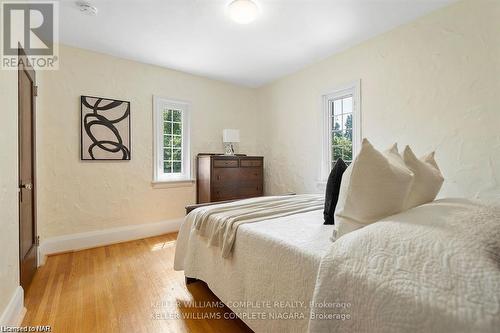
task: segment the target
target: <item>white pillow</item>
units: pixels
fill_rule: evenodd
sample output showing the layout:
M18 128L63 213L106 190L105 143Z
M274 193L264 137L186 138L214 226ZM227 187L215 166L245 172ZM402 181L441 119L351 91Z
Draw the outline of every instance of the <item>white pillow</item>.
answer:
M408 209L433 201L439 192L444 181L444 179L434 158L434 152L431 153L419 159L415 155L408 145L406 147L403 153L404 161L406 165L414 174L414 180L406 203L405 208Z
M397 143L394 143L389 149L383 152L383 153L387 159L392 163L390 164L394 164L404 169L408 169L408 168L405 163L402 156L400 155L398 150Z
M343 174L338 201L335 213L335 227L333 240L345 234L386 217L401 212L405 207L405 203L413 181L413 174L406 166L398 152L396 144L384 153L377 151L367 139L363 139L361 150L356 158Z

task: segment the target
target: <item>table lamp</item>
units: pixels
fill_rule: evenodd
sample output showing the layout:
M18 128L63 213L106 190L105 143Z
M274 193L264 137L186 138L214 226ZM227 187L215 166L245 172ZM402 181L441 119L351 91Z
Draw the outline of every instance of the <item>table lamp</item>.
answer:
M225 151L225 155L234 155L234 150L233 143L237 143L240 142L240 134L238 129L223 129L223 140Z

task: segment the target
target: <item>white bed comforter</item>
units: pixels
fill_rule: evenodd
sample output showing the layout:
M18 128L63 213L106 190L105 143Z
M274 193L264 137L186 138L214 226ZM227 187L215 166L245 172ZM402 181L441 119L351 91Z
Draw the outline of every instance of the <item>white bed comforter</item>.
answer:
M482 207L467 200L446 199L437 201L385 219L344 236L333 243L329 240L333 227L324 225L320 210L242 225L238 229L231 258L222 258L220 248L208 246L207 239L193 230L189 217L184 223L179 234L174 269L185 271L185 275L203 280L219 298L256 332L500 332L500 213L498 209Z
M221 249L216 246L209 246L207 238L200 235L192 226L193 218L188 215L181 228L177 240L174 270L184 270L185 276L197 278L206 282L212 291L251 328L256 332L306 332L309 320L309 304L312 298L321 259L331 245L332 226L323 225L323 213L321 209L309 212L275 218L254 223L243 224L238 229L231 256L225 259L221 255ZM252 201L260 199L248 199Z
M329 316L337 319L339 313L350 314L351 320L310 320L309 332L500 332L500 209L480 206L465 200L447 199L436 201L388 218L340 238L331 246L321 263L313 299L316 304L352 303L350 308L312 308L312 316Z

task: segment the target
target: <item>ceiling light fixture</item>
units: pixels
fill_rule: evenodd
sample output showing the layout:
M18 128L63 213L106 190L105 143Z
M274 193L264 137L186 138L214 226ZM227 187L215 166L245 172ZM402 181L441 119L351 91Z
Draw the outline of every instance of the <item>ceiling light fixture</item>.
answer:
M259 9L256 3L250 0L234 0L229 4L228 8L228 12L231 19L237 23L242 24L247 24L253 21L258 17L259 13Z
M98 9L94 6L91 5L91 3L83 1L77 1L76 4L81 12L88 15L92 16L96 16L98 12Z

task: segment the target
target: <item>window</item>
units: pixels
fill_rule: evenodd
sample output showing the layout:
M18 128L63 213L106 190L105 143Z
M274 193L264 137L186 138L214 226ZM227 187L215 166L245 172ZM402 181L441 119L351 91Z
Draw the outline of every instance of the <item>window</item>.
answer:
M360 94L360 83L357 81L323 96L323 117L324 121L323 148L322 179L326 180L337 159L342 158L347 164L351 163L360 146L361 139Z
M332 156L331 167L333 168L335 162L338 158L342 158L348 165L352 160L352 152L353 146L352 137L352 122L353 112L352 108L353 104L353 93L349 93L346 95L329 100L329 104L332 124Z
M191 180L190 157L189 132L189 103L169 100L162 98L154 97L154 122L155 136L154 181L158 182L167 181L184 181Z

